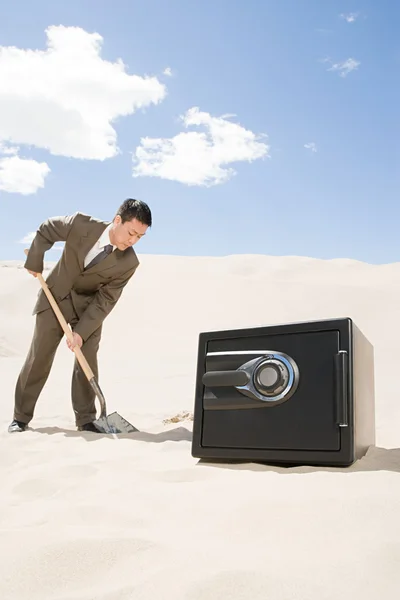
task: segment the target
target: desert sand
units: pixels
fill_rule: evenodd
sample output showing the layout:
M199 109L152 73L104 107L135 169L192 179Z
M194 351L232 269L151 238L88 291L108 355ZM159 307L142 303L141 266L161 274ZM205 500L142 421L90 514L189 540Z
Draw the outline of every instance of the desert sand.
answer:
M12 417L14 385L29 345L34 324L32 310L40 284L17 262L0 262L0 364L1 386L0 439L0 599L7 600L398 600L400 592L400 398L398 385L400 349L400 263L376 266L352 260L318 260L310 258L257 256L191 257L140 255L141 266L106 322L99 356L100 381L110 412L117 410L141 431L122 438L76 432L70 400L70 380L74 357L63 339L29 431L10 435L6 429ZM331 318L350 316L374 346L376 387L376 447L370 448L366 456L348 468L297 467L287 468L256 464L204 464L191 456L191 437L198 336L201 331Z

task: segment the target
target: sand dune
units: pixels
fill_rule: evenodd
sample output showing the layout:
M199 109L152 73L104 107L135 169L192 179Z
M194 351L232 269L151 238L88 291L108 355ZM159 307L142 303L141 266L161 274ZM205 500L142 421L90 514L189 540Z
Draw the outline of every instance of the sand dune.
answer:
M110 411L117 410L141 431L118 438L75 432L69 393L73 358L63 339L29 432L11 435L6 430L12 416L14 384L29 345L34 323L31 313L39 285L17 262L0 263L0 365L1 385L0 472L2 487L0 506L0 600L338 600L398 600L400 585L400 407L398 386L400 317L400 264L376 266L349 260L324 261L310 258L254 256L206 257L141 256L141 267L125 291L119 304L106 322L100 354L100 381ZM376 446L349 469L305 467L284 468L249 463L238 465L203 463L191 457L191 432L198 335L199 331L350 316L374 345L376 382Z

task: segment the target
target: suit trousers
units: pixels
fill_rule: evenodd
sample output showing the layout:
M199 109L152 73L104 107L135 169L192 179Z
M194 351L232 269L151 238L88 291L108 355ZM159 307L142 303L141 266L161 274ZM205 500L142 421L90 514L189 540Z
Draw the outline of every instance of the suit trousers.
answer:
M27 356L16 383L15 394L14 419L27 424L32 420L36 404L40 394L49 376L56 352L64 333L53 310L49 308L36 314L36 319L33 337ZM71 396L76 425L81 426L96 419L95 394L75 356L71 386ZM101 337L102 325L83 343L81 349L97 380L98 377L98 366L97 355ZM59 303L59 307L67 322L73 328L79 319L75 311L71 298L68 296Z

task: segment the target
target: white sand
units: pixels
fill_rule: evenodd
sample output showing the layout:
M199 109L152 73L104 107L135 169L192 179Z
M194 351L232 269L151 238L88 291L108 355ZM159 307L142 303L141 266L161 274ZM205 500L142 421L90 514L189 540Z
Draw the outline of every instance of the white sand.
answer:
M73 356L62 340L50 378L40 398L31 431L10 435L6 430L12 416L14 385L29 345L34 322L31 313L40 284L17 263L0 263L0 368L1 382L0 479L0 600L398 600L400 591L400 398L398 381L400 350L400 264L374 266L347 260L327 261L289 257L238 256L223 258L193 258L141 256L141 267L125 291L121 301L106 322L100 355L101 383L110 411L117 410L142 431L127 440L76 432L70 402L70 380ZM191 419L165 425L162 420L192 409L199 331L329 318L351 316L375 347L376 373L376 447L350 469L300 467L288 469L256 465L206 465L191 457ZM150 355L157 360L157 377L151 376Z

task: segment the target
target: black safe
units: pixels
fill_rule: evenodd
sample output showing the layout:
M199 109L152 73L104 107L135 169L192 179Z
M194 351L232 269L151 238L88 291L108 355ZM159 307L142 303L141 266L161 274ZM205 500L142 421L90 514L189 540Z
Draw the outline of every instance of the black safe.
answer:
M375 444L375 416L374 355L373 346L350 318L284 324L233 330L204 332L199 335L192 443L192 456L204 459L249 461L291 465L315 465L348 466L364 455L369 447Z

